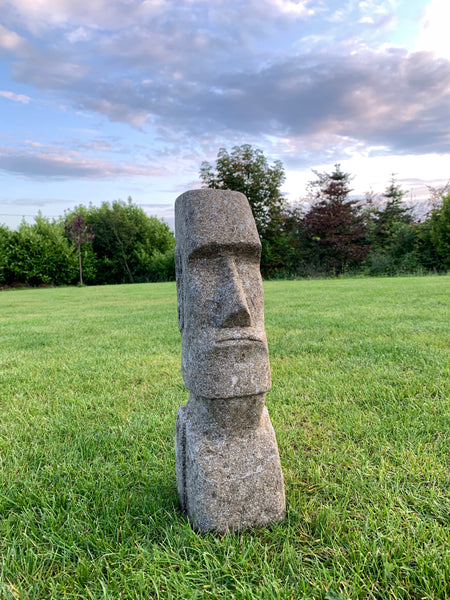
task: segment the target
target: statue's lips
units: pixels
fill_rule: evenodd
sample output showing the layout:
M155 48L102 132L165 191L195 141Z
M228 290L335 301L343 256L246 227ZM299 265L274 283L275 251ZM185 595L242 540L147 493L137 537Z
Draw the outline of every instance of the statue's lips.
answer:
M248 335L250 336L229 337L224 338L213 341L215 345L223 345L225 346L236 345L244 343L258 343L264 345L266 344L262 339L258 337L253 335Z

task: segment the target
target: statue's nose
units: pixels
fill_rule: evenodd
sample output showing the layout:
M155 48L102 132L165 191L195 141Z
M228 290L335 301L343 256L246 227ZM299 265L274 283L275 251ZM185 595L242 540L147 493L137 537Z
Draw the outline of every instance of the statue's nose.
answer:
M222 309L219 321L219 326L224 328L241 327L248 327L252 326L252 321L246 297L238 271L233 259L226 262L225 282L223 282L221 303Z

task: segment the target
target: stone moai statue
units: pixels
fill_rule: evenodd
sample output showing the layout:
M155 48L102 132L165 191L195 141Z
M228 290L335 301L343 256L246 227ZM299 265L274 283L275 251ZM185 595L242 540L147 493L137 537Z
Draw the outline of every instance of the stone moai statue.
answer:
M265 396L271 385L270 369L264 323L262 280L259 269L261 244L249 203L242 193L224 190L202 189L186 192L177 198L175 208L176 249L175 253L179 324L182 340L182 376L190 392L188 404L178 410L175 435L177 486L181 506L195 529L201 532L237 530L281 520L285 517L285 498L283 478L275 434L265 404Z

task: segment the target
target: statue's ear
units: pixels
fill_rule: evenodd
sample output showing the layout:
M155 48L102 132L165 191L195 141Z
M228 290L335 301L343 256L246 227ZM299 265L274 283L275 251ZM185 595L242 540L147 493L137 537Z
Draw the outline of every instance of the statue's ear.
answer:
M181 258L180 253L176 247L175 252L175 264L176 280L177 292L178 314L178 323L180 331L182 331L184 326L184 290L183 281L182 262Z

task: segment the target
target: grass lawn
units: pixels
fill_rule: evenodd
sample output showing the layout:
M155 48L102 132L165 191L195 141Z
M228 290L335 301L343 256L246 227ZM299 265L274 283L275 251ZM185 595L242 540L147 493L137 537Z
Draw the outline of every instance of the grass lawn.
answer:
M194 534L177 505L173 435L177 407L188 401L180 373L180 336L177 328L175 283L11 291L0 292L0 600L200 598L241 599L450 599L450 277L266 282L266 324L274 385L266 400L277 435L286 484L287 518L284 523L235 535Z

